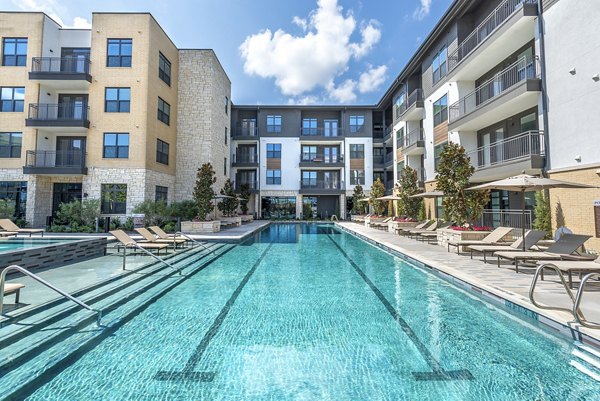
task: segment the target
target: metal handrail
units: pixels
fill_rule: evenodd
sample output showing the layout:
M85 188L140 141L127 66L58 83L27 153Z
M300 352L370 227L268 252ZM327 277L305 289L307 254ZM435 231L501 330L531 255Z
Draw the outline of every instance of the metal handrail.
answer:
M600 329L600 324L590 323L584 316L580 309L580 307L583 297L584 289L586 284L588 280L595 276L600 277L600 273L596 272L593 272L586 275L581 281L574 303L573 310L573 314L578 323L585 327L596 329Z
M304 137L309 136L328 137L337 138L343 136L343 131L340 126L335 128L331 127L301 127L300 131L300 135Z
M342 163L344 162L343 155L341 154L335 154L313 153L300 153L300 161L302 162L321 163L325 164Z
M32 57L32 72L70 73L82 73L89 74L90 70L90 61L89 57L81 57L74 56L70 57Z
M97 325L100 326L102 315L102 311L93 308L83 302L51 284L37 275L18 265L10 265L4 269L0 275L0 315L3 315L4 295L4 289L7 273L12 270L18 271L28 276L51 289L85 309L97 313Z
M202 243L195 240L182 232L176 232L174 236L174 238L175 238L180 235L185 237L196 244L202 247L203 249L213 253L217 251L208 247Z
M258 154L256 153L245 153L239 152L238 154L237 150L233 155L233 163L258 163Z
M134 242L130 242L125 244L124 243L123 262L123 269L125 269L126 264L126 260L127 248L132 247L140 250L150 256L158 260L174 270L178 272L179 275L182 275L181 270L181 268L177 268L162 258L145 249L136 243Z
M259 135L258 127L241 126L237 126L234 131L232 129L233 134L231 135L234 137L258 137Z
M535 130L531 130L478 148L466 153L470 158L474 167L479 168L491 166L529 156L536 155L545 156L544 139L543 131ZM486 161L484 156L486 151L489 151L489 160Z
M424 139L424 132L423 128L418 128L411 130L404 138L404 146L407 147L411 146L415 144L419 141L423 141Z
M344 183L339 180L330 180L308 179L309 178L300 180L300 189L321 189L336 190L340 190L344 189Z
M87 102L81 104L67 103L29 103L28 119L48 121L88 121L89 107Z
M418 88L414 90L407 96L405 101L396 107L395 112L395 116L397 120L414 104L419 101L423 101L423 93L422 89Z
M26 167L85 167L86 163L86 154L85 149L81 150L63 150L51 151L39 150L35 151L29 150L26 151Z
M523 214L523 210L509 209L483 209L480 221L482 226L497 226L493 223L498 221L498 225L516 228L522 228ZM532 226L532 212L529 210L525 210L525 228L529 230Z

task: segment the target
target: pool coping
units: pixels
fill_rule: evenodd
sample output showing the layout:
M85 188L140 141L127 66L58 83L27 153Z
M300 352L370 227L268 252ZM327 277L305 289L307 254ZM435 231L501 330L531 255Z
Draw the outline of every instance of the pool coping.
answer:
M503 306L518 315L525 316L540 323L553 332L572 340L582 342L600 351L600 330L595 330L584 327L573 321L568 321L558 313L551 313L554 311L537 308L522 296L505 289L498 288L478 281L470 276L459 277L455 274L455 270L442 262L424 257L416 252L388 242L376 240L341 224L335 223L337 228L410 263L417 267L433 273L438 277L484 299L496 305Z

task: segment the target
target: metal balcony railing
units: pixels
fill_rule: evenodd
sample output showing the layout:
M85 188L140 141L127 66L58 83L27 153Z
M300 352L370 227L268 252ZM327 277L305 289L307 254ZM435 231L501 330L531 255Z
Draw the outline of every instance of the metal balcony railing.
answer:
M418 128L411 130L404 138L404 147L408 147L417 144L418 141L423 141L424 139L424 132L422 128Z
M482 168L490 166L497 165L519 159L534 156L532 155L544 156L545 152L543 131L528 131L512 137L484 146L478 148L467 153L471 160L471 164L476 168Z
M344 160L342 155L315 153L301 153L300 158L301 162L330 164L333 163L343 163Z
M34 57L32 60L32 68L31 72L38 73L43 73L72 74L77 73L86 74L90 74L90 59L86 57Z
M307 179L302 179L300 183L301 189L310 189L333 190L341 190L345 188L342 182L338 180L329 180Z
M26 152L26 167L62 168L81 168L85 167L85 150L43 151L34 151L30 150Z
M259 135L258 127L244 126L237 126L233 131L233 135L231 136L238 137L258 137Z
M384 155L373 155L373 164L384 164Z
M480 222L482 226L495 227L499 226L516 228L517 229L521 229L523 224L522 219L523 212L520 210L512 210L508 209L504 210L490 209L484 209ZM525 229L531 229L532 225L532 215L531 211L527 210L525 212Z
M343 132L341 128L337 127L318 127L314 128L302 127L300 131L301 136L305 137L308 136L331 137L339 137L343 136Z
M395 184L395 181L393 180L388 180L385 182L385 186L386 190L390 190L394 188Z
M475 110L487 102L495 98L517 84L526 80L536 77L536 60L530 59L523 57L478 87L472 92L465 96L455 103L449 106L449 122L452 123Z
M258 163L258 155L255 153L234 153L233 156L233 163Z
M372 134L374 139L382 139L384 136L384 129L382 128L373 128L373 134Z
M258 188L258 183L257 181L247 180L238 180L236 179L234 183L234 187L237 192L241 192L241 188L244 184L248 184L250 190L257 190Z
M418 88L413 91L406 99L403 103L397 106L395 110L395 116L397 120L414 104L419 101L423 101L423 90Z
M461 42L457 49L448 55L448 71L451 71L477 47L483 42L507 19L524 4L537 4L537 0L505 0L468 36Z
M57 121L88 121L89 107L85 104L57 103L59 104L34 103L29 105L28 118L32 120Z
M387 153L384 158L384 163L386 163L393 162L394 158L394 156L393 152L389 152L391 153Z

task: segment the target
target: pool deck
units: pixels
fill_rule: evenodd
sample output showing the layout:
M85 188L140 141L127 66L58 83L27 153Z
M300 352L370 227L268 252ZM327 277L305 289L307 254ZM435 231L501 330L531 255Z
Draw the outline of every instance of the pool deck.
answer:
M472 260L468 254L458 255L454 252L447 252L446 248L421 242L381 230L366 227L362 224L347 222L335 222L338 226L408 256L474 287L473 291L483 294L496 301L505 300L536 313L540 322L575 339L582 340L600 348L600 331L583 327L576 323L572 314L564 311L541 309L533 305L529 299L529 290L536 269L520 266L518 275L510 263L505 263L498 268L494 257L487 258L493 263L484 263L481 255L474 255ZM539 304L558 306L572 310L572 303L561 284L557 275L547 271L544 281L539 281L536 290L536 299ZM589 321L600 322L600 283L590 281L586 287L582 310ZM574 286L578 285L579 281L574 279Z

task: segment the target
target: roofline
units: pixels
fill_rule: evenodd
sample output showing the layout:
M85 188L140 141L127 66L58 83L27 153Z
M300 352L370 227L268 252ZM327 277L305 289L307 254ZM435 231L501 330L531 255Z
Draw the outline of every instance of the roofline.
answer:
M44 12L42 11L1 11L0 9L0 14L6 14L10 13L15 14L42 14L56 24L62 29L69 29L67 28L63 28L61 24Z
M183 49L178 49L177 48L178 52L193 51L208 51L212 53L223 73L229 82L230 86L232 82L214 50L214 49L207 48L209 49L203 49L185 48L181 48Z
M232 108L239 109L305 109L328 109L332 110L355 109L376 109L376 105L287 105L279 105L275 104L267 105L263 104L257 105L238 105L232 104Z

